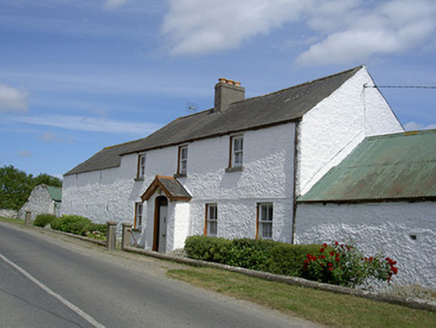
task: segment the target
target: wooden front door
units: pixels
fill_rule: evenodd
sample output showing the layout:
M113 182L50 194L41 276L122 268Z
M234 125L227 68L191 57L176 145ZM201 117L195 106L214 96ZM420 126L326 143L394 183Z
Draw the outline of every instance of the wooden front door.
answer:
M168 199L164 196L160 196L156 198L155 203L154 228L154 235L153 250L161 253L165 253L166 249L166 241L167 225L168 203Z

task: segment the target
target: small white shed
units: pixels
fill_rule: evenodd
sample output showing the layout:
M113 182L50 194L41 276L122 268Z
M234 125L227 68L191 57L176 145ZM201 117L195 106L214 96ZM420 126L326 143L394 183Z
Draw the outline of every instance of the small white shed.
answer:
M40 184L33 189L26 203L22 207L19 211L18 216L21 219L25 220L27 215L32 221L36 219L37 215L42 214L52 214L60 217L60 212L62 196L62 189L57 187L48 186L44 184Z

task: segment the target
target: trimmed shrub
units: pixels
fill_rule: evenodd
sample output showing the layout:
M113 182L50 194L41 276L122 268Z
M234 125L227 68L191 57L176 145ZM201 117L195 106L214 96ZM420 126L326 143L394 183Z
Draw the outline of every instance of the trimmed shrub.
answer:
M189 258L200 260L220 263L224 263L225 256L228 251L230 247L231 241L223 238L215 238L203 236L191 236L186 239L185 246L185 251Z
M256 240L247 238L230 240L222 238L217 238L202 236L192 236L187 238L185 245L185 250L188 257L195 259L214 262L256 270L264 271L282 275L301 276L305 259L308 253L319 249L320 245L295 245L269 240L260 239Z
M267 261L269 257L271 250L276 242L269 240L265 240L259 239L259 240L244 238L242 239L236 239L232 240L229 250L225 253L225 264L256 270L265 270Z
M271 250L266 265L265 271L270 272L276 274L292 276L302 276L304 263L306 259L308 254L319 250L320 245L308 244L309 245L301 244L297 244L293 245L279 242L277 242Z
M52 229L70 233L81 235L83 230L86 225L92 224L92 222L88 219L84 217L80 216L72 215L63 215L62 217L58 218L57 218L51 222L51 227Z
M33 224L34 226L43 227L47 226L49 224L55 219L56 219L56 216L51 214L40 214L39 216L38 214Z

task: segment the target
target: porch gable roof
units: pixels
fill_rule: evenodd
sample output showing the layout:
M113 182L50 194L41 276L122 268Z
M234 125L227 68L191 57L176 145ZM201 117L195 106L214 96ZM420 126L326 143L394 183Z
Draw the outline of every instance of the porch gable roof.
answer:
M154 180L143 194L141 198L143 202L147 200L160 188L168 198L172 201L189 201L193 198L180 183L176 178L166 176L156 175Z

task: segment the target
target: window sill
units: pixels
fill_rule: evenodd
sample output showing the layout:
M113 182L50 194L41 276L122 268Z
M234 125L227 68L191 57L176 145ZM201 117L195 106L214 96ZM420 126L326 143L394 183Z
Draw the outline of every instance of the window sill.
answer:
M134 181L144 181L144 178L134 178Z
M236 172L240 172L244 170L244 167L242 166L238 166L234 167L229 167L225 169L225 172L229 173Z
M176 178L180 178L187 177L187 174L186 173L182 174L183 173L176 173L178 174L174 174L173 177Z
M134 228L130 230L133 232L137 232L141 233L142 232L142 228Z

